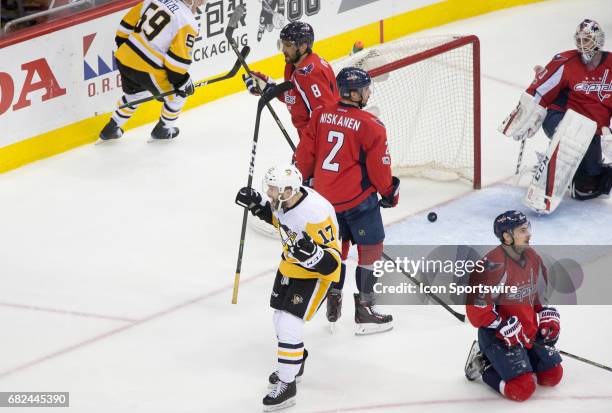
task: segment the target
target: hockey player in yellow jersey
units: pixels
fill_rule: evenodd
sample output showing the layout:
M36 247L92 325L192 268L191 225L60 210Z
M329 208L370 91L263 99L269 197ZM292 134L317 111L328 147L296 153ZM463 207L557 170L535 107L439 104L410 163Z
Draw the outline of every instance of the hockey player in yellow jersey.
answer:
M236 197L237 204L250 210L252 214L276 227L280 232L283 251L273 288L270 303L274 310L273 321L278 341L278 370L270 375L269 381L272 386L270 393L263 399L265 412L295 405L296 381L303 373L305 360L308 355L303 343L303 329L305 321L311 320L325 299L332 282L338 282L340 275L340 245L338 239L338 226L333 206L316 191L302 186L302 176L294 165L283 165L268 169L263 182L265 197L251 187L241 188Z
M159 120L151 134L152 139L171 139L178 135L178 128L174 125L187 97L194 93L194 86L188 72L192 59L192 49L198 33L198 27L194 15L199 7L205 4L207 0L145 0L129 10L122 20L117 31L115 40L118 46L115 57L121 75L123 94L118 106L153 95L158 95L165 92L176 90L176 94L165 97ZM100 140L118 139L124 134L122 127L136 110L135 106L115 110L111 119L100 133Z

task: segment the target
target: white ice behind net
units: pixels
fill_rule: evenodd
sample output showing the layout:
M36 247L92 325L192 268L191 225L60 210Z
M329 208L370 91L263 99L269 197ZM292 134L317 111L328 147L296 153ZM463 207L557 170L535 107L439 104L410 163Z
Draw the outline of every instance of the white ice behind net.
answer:
M437 180L450 180L462 178L472 181L474 176L473 53L472 44L463 46L403 67L373 78L372 93L367 109L376 114L386 126L394 173L398 175L419 176ZM335 73L346 66L356 66L368 71L447 43L459 37L446 35L432 37L404 39L368 48L332 63Z

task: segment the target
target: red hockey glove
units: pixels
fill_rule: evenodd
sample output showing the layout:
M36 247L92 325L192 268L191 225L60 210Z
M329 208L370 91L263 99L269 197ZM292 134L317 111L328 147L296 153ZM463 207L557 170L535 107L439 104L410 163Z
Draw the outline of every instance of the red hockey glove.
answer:
M508 319L501 322L497 329L496 335L499 339L503 340L508 347L519 345L530 349L532 345L529 339L525 334L521 323L516 316L513 316Z
M538 327L540 334L544 340L545 343L553 342L557 340L560 332L560 315L557 310L553 307L546 307L541 310L538 313L539 322Z

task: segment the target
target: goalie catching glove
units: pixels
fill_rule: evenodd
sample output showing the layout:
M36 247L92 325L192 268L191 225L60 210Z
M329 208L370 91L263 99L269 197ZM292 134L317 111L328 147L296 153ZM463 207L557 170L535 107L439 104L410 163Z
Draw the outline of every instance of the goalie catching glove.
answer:
M272 80L266 75L262 73L258 72L251 72L251 77L247 74L243 74L242 77L246 87L250 94L257 96L259 96L266 92L270 88L276 86L276 83Z
M539 105L538 101L534 97L523 91L518 105L503 122L498 129L501 133L518 141L524 139L533 137L543 123L547 113L546 109Z

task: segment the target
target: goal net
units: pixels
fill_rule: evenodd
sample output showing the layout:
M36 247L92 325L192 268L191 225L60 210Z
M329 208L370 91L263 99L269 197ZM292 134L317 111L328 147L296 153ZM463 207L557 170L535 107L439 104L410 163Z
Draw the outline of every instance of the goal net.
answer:
M365 49L346 58L334 62L333 66L336 73L342 68L350 66L359 67L369 72L373 80L372 93L366 109L377 115L386 126L394 173L401 176L411 175L437 180L465 179L471 182L474 188L480 188L480 84L479 41L476 36L459 36L446 35L420 38L403 39Z

